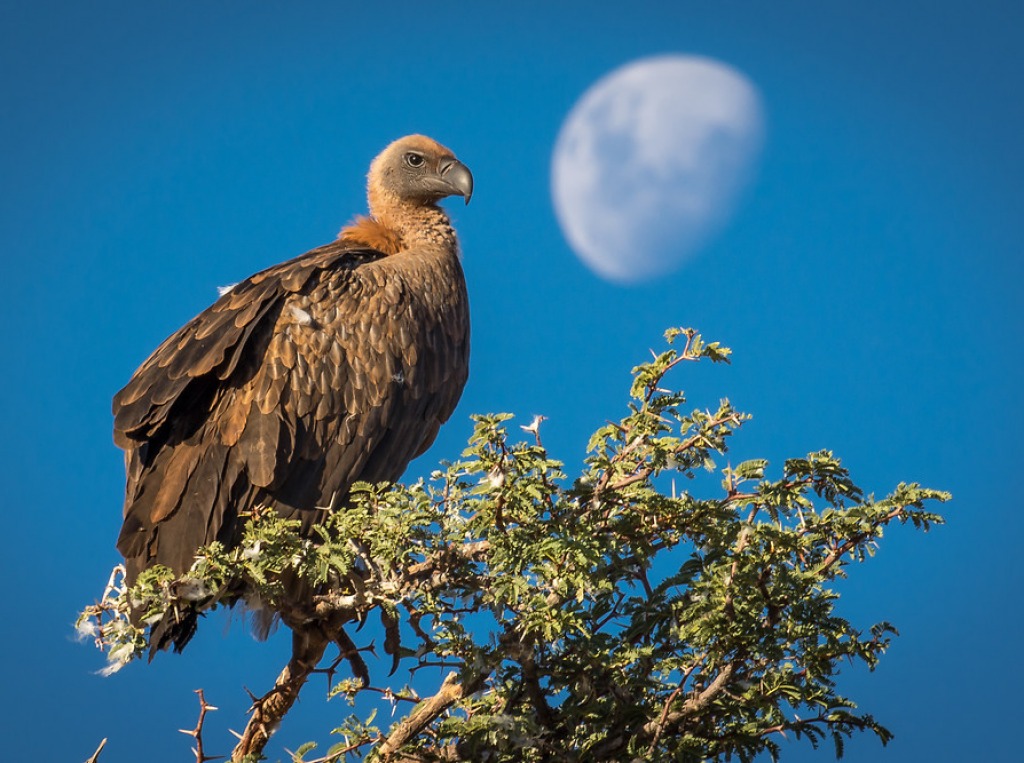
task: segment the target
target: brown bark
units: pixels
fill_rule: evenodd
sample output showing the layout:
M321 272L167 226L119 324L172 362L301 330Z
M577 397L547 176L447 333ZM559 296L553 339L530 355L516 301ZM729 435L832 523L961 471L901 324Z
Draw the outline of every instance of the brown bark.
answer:
M421 703L412 714L400 723L377 750L382 760L388 761L415 760L405 756L398 758L394 757L399 749L414 738L450 707L461 699L477 690L483 682L483 678L468 685L458 683L457 674L453 672L446 676L437 694Z
M231 761L240 761L247 755L261 754L274 730L293 705L302 687L319 663L331 639L318 627L293 630L292 657L277 679L274 688L262 697L255 700L250 711L250 718L242 735L231 756Z

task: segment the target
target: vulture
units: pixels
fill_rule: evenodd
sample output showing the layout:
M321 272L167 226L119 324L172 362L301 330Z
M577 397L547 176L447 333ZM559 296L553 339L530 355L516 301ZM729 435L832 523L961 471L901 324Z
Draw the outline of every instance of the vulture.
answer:
M352 483L398 480L410 461L428 448L456 406L468 377L469 331L468 298L456 235L439 200L456 194L469 202L473 189L472 173L448 149L426 136L412 135L396 140L372 161L368 176L368 215L343 228L335 241L253 275L225 291L217 301L164 341L144 362L113 400L115 443L125 451L126 483L123 525L116 545L126 561L127 581L132 585L141 571L159 563L182 575L192 566L197 548L218 540L230 548L239 543L245 514L258 507L268 507L308 528L343 506ZM195 615L190 623L166 623L159 649L172 642L179 650L194 632Z

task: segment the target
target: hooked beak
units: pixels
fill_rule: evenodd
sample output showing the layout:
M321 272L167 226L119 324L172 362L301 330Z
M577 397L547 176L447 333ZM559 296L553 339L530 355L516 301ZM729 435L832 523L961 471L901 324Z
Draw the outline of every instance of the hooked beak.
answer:
M452 195L460 195L464 198L467 206L471 198L473 191L473 177L468 167L457 160L451 159L443 162L439 168L440 176Z

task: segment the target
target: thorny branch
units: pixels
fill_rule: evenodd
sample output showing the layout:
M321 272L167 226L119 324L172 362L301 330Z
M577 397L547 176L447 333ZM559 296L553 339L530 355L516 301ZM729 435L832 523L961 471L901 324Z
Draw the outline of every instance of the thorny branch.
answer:
M846 553L875 534L878 528L885 525L902 514L906 507L900 506L894 509L881 519L873 523L870 531L855 534L842 543L835 547L816 569L817 575L822 575L838 562Z
M195 739L195 745L193 751L197 763L205 763L208 761L219 760L225 756L210 756L205 754L204 749L202 734L206 716L209 711L215 711L219 709L206 702L203 688L195 691L198 696L200 704L200 711L196 726L193 730L179 729L180 733L188 735Z
M661 736L664 731L668 721L669 712L672 704L682 691L683 687L682 682L670 695L664 704L662 712L655 729L653 738L648 748L648 756L653 755Z
M437 694L425 701L408 717L399 723L378 749L381 760L390 761L399 749L410 741L451 706L463 698L478 691L483 685L487 675L481 675L467 684L459 684L457 673L451 672L445 678Z
M240 761L247 756L260 756L274 730L295 702L302 687L316 668L331 640L320 628L294 629L293 638L292 657L278 678L273 689L263 696L255 700L250 710L250 718L231 756L231 761Z

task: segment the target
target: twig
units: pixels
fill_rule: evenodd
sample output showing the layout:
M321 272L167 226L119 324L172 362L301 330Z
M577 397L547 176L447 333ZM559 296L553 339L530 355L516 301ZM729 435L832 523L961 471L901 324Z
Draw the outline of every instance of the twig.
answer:
M204 749L202 735L206 715L208 711L216 711L218 708L207 703L205 698L203 689L198 689L194 691L198 695L200 704L200 711L197 723L195 728L191 730L185 729L179 729L179 732L190 736L194 738L196 743L193 749L197 763L207 763L207 761L219 760L225 756L209 756L205 754Z
M408 694L400 692L396 692L389 688L367 686L362 688L366 691L374 692L382 695L386 700L393 702L402 701L417 704L422 700L411 687Z
M661 737L666 727L671 706L684 688L688 679L698 668L702 666L707 657L707 652L703 652L690 666L684 669L682 677L677 688L673 691L664 704L662 712L654 732L654 737L648 749L648 758L652 756L657 744Z
M85 763L98 763L99 759L99 755L104 748L108 740L105 738L100 741L98 748L93 754Z
M734 588L733 583L738 572L740 559L745 549L751 533L751 527L759 508L755 505L750 511L744 524L739 533L733 556L733 560L726 585L727 590L723 606L727 615L732 619L734 612L733 606L734 594Z
M599 501L605 490L617 491L636 483L645 481L651 477L655 470L649 462L642 462L645 466L638 464L634 472L614 482L611 481L614 470L610 468L605 470L593 492L591 502ZM673 449L673 454L682 454L694 447L707 439L702 431L689 437ZM725 416L711 419L705 428L712 431L729 423L738 425L742 422L736 413ZM617 464L645 441L639 437L629 443L613 457L613 464Z
M683 688L682 682L672 693L668 698L665 703L654 733L654 736L648 749L648 758L651 758L665 728L671 705L681 692Z
M816 568L815 573L821 575L826 572L850 550L865 540L874 535L878 528L884 526L904 512L905 506L899 506L893 510L882 519L872 524L872 529L868 532L857 533L832 550L828 557Z
M425 577L429 578L431 574L437 571L438 563L444 560L449 553L466 561L476 561L484 557L490 549L490 543L487 539L448 546L424 561L410 566L407 571L407 575L411 577Z

